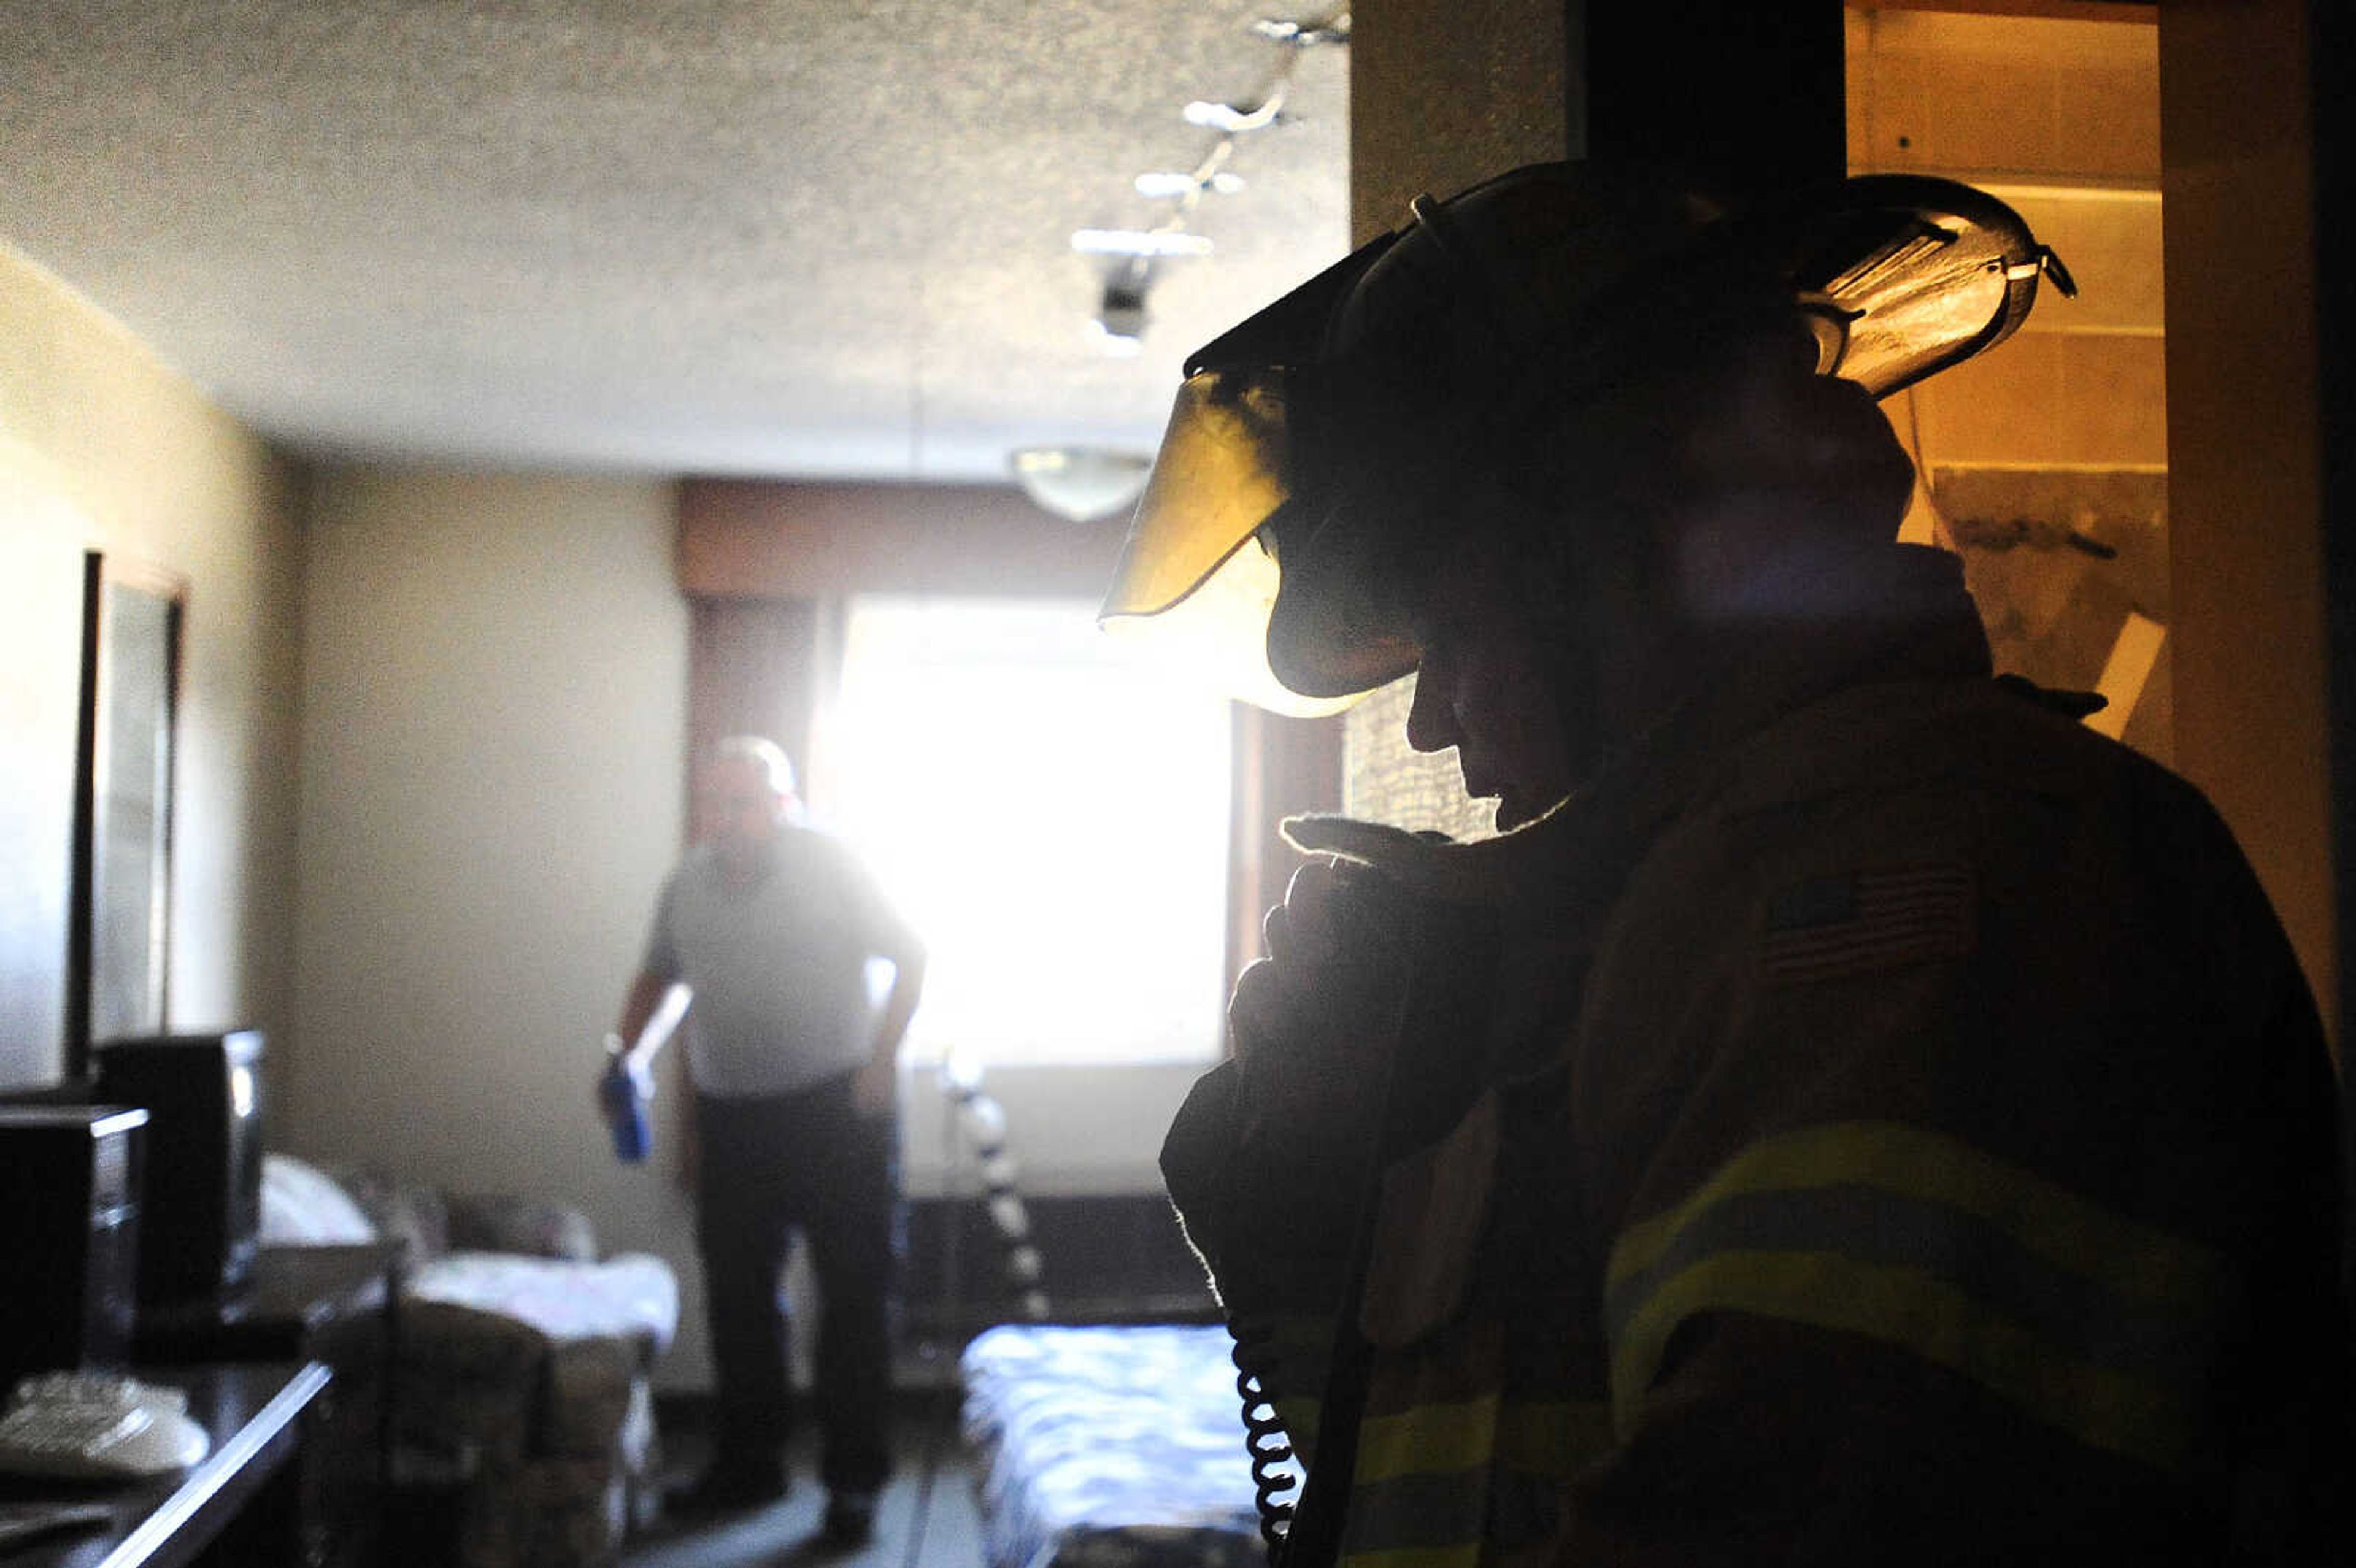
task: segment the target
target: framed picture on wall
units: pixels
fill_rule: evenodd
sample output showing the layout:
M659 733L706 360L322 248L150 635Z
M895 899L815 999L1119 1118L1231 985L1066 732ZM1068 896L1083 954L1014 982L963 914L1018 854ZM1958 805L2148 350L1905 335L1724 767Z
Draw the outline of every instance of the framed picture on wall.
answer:
M161 1033L167 1027L173 786L186 584L182 579L116 555L91 551L85 561L81 709L78 759L73 898L69 939L67 1070L76 1076L87 1071L91 1045L122 1037Z

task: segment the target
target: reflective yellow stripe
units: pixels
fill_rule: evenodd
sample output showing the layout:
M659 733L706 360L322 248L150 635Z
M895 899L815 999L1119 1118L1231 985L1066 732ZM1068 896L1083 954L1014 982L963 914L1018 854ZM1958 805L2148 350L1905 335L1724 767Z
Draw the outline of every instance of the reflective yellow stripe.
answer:
M1672 1331L1687 1317L1708 1311L1741 1311L1879 1338L1970 1377L2099 1447L2170 1468L2182 1460L2192 1435L2190 1416L2169 1395L2138 1379L2069 1358L2004 1317L1989 1312L1964 1292L1919 1270L1867 1264L1833 1253L1722 1253L1673 1276L1636 1309L1612 1351L1612 1418L1622 1437L1631 1431Z
M1520 1476L1524 1485L1548 1488L1612 1445L1608 1408L1600 1402L1504 1403L1494 1394L1470 1401L1425 1406L1362 1424L1343 1563L1357 1568L1469 1563L1481 1554L1480 1534L1502 1478Z
M2171 1468L2189 1452L2228 1276L2221 1253L2107 1211L2037 1174L1993 1157L1948 1135L1887 1123L1843 1123L1767 1139L1740 1153L1680 1205L1626 1230L1612 1247L1605 1286L1614 1424L1625 1435L1676 1325L1695 1314L1732 1309L1868 1335L1956 1371L2092 1445Z
M1477 1541L1439 1547L1400 1548L1342 1553L1338 1561L1345 1568L1470 1568L1479 1561L1482 1546Z
M2024 1246L2058 1266L2096 1280L2108 1288L2145 1298L2204 1306L2214 1300L2222 1262L2211 1249L2114 1214L2029 1170L1998 1160L1950 1136L1893 1123L1834 1123L1761 1141L1735 1157L1684 1203L1623 1231L1612 1248L1607 1274L1607 1290L1651 1265L1698 1214L1737 1194L1856 1184L1957 1210L2000 1227Z
M1426 1405L1393 1415L1365 1419L1360 1426L1355 1477L1357 1486L1367 1486L1409 1473L1444 1474L1487 1465L1494 1451L1498 1398L1494 1394L1462 1403Z
M1610 1405L1602 1401L1507 1403L1499 1415L1494 1456L1500 1468L1561 1478L1568 1477L1617 1445Z

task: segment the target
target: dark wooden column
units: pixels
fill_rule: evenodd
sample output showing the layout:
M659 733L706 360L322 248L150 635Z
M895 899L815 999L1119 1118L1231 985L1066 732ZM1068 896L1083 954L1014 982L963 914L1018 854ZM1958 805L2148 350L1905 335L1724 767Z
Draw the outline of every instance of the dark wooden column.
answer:
M1771 5L1747 0L1371 0L1354 8L1351 135L1354 236L1361 241L1398 225L1411 197L1425 191L1445 196L1516 165L1568 157L1639 158L1689 168L1740 192L1840 178L1847 171L1843 11L1838 0L1797 0Z
M1753 195L1839 179L1847 173L1843 9L1837 0L1800 0L1773 5L1736 0L1565 0L1565 117L1571 157L1653 162L1694 172L1733 194Z

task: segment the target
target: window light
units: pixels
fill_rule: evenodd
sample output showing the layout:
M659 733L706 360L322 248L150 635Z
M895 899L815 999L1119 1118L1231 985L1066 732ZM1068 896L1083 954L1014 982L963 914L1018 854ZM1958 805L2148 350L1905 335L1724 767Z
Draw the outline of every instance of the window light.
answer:
M1223 1040L1230 743L1228 703L1134 661L1122 644L1098 632L1091 603L876 599L855 601L849 617L840 697L826 724L830 763L825 818L854 844L929 946L926 995L908 1040L912 1060L941 1060L951 1052L994 1063L1094 1063L1210 1059Z

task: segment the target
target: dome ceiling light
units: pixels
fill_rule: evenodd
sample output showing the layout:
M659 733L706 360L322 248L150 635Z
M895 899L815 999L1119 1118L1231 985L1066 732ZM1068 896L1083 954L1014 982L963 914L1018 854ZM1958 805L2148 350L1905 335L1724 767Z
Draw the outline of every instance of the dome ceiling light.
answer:
M1151 456L1145 453L1087 446L1047 446L1017 450L1010 458L1014 475L1026 495L1044 509L1073 522L1091 522L1127 511L1141 491L1151 465Z

